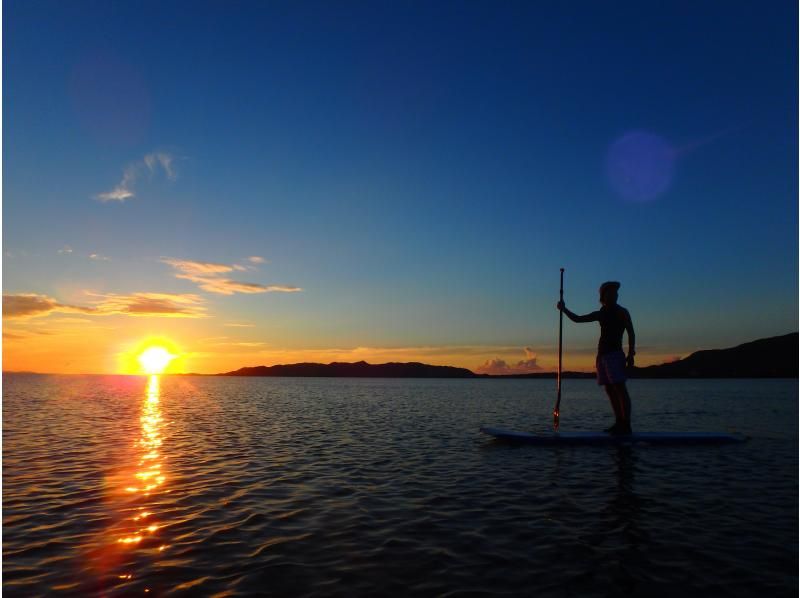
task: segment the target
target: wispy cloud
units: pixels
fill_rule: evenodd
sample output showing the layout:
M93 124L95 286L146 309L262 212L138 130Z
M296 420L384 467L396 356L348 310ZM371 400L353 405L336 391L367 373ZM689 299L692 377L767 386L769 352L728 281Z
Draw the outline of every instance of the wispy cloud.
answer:
M29 337L27 335L16 332L7 331L3 331L2 338L5 340L21 340Z
M159 168L164 172L168 179L172 180L176 180L176 173L173 166L174 158L172 155L161 152L157 152L146 155L143 160L149 171L152 174L156 173Z
M265 344L264 342L252 341L233 341L229 342L219 342L211 343L212 346L220 347L224 346L237 347L254 348L264 346Z
M300 292L303 288L287 285L266 285L257 283L236 281L221 275L234 271L242 271L246 268L235 264L231 265L212 262L208 262L162 257L161 261L171 266L177 271L174 275L178 279L188 280L198 285L200 289L216 294L231 295L238 293L245 294L253 294L273 292L289 293Z
M62 248L57 250L57 253L61 255L70 255L75 253L74 249L68 245L64 245ZM109 257L102 255L98 253L92 253L88 255L89 259L97 261L110 261ZM87 255L82 253L77 255Z
M211 276L202 276L187 274L175 274L176 278L189 280L195 283L203 290L213 293L227 295L232 295L236 293L249 294L254 294L272 292L280 292L289 293L303 291L300 287L281 285L264 285L256 283L243 282L235 281L230 279Z
M94 198L100 201L105 202L114 200L122 202L135 196L132 190L128 189L128 185L124 179L122 183L110 191L97 194Z
M211 262L204 262L163 257L159 260L169 265L183 273L189 275L196 275L200 276L207 275L214 275L233 271L234 267L229 265Z
M372 363L421 361L439 365L459 365L475 371L479 370L467 364L477 358L487 359L489 355L502 356L494 358L506 365L502 373L526 373L522 371L508 371L508 368L522 369L521 363L527 362L527 372L542 369L530 361L537 359L529 349L525 354L526 360L518 360L517 365L508 365L515 355L520 355L521 347L489 345L443 345L441 346L421 346L387 347L363 346L348 348L262 349L255 354L263 358L258 364L269 365L279 363L318 362L327 363L336 361L343 362L350 362L363 360Z
M55 312L64 313L78 313L98 316L119 315L166 317L205 317L205 309L202 298L193 294L135 293L127 295L109 294L100 294L87 292L91 305L83 306L64 304L49 296L30 293L10 294L3 294L3 317L10 319L23 319L48 315Z
M249 323L228 322L224 324L225 326L230 327L250 328L255 326L255 324Z
M267 260L263 257L259 256L251 256L247 258L247 262L248 261L254 264L262 264L266 263Z
M90 324L94 322L91 319L83 318L67 317L62 318L56 318L49 320L53 323L64 324L75 324L77 325Z
M122 202L131 198L135 197L135 188L139 180L144 176L152 177L163 173L170 180L174 180L178 177L174 167L174 156L163 152L154 152L146 155L141 159L126 166L121 180L114 188L109 191L96 194L94 198L102 202L117 201Z
M95 299L95 309L103 315L120 314L135 316L181 317L197 318L206 316L202 298L197 295L190 294L154 293L141 292L126 295L86 293Z

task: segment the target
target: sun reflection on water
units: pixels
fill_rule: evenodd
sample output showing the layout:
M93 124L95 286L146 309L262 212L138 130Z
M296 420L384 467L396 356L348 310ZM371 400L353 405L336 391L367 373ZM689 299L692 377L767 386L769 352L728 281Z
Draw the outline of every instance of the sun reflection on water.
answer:
M162 453L164 422L160 404L160 380L158 375L151 375L148 380L145 397L142 403L139 420L139 432L133 444L133 466L114 477L116 490L112 495L118 503L115 508L122 517L108 532L105 553L100 560L106 563L105 570L113 574L123 585L142 575L131 570L138 568L141 563L163 553L169 546L158 533L164 523L157 520L157 498L160 493L169 491L164 488L167 478L164 472L164 457Z

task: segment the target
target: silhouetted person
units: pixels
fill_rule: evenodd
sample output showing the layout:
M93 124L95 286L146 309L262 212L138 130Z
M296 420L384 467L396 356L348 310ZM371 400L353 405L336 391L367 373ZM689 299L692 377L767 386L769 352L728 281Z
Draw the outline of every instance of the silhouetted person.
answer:
M635 351L635 335L629 311L617 304L619 283L610 281L602 284L599 289L601 309L586 315L578 315L567 309L563 302L557 303L557 308L561 310L575 323L599 321L601 330L596 361L598 384L604 386L616 418L615 424L605 431L615 434L631 434L631 401L626 386L626 367L633 367ZM628 352L627 359L622 349L622 335L626 330L628 335Z

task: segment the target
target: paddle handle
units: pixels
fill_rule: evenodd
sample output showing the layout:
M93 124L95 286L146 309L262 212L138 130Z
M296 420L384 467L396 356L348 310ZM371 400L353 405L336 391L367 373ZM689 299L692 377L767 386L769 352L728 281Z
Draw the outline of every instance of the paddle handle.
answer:
M558 432L559 424L559 412L561 396L562 367L563 327L563 308L559 312L559 328L558 351L557 389L557 399L555 408L553 413L554 421L554 430ZM560 302L563 303L564 297L563 283L564 277L564 268L560 268Z

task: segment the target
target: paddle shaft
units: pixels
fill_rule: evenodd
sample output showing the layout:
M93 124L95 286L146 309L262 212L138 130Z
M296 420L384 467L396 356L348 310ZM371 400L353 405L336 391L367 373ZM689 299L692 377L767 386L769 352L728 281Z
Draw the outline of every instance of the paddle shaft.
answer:
M557 431L559 426L559 412L561 397L562 358L563 319L563 309L559 309L559 331L558 354L557 388L557 399L555 408L553 413L554 421L554 430ZM564 268L560 268L560 301L563 305L563 290Z

